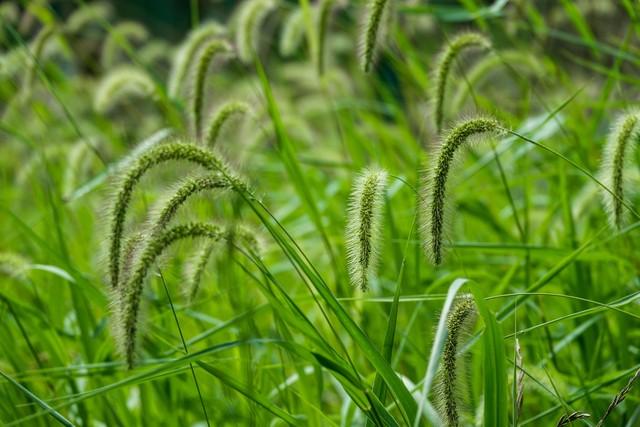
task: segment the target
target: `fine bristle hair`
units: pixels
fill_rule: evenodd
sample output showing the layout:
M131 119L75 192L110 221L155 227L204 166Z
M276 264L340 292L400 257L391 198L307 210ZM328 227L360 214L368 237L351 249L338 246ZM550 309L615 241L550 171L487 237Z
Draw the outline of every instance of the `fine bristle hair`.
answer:
M420 202L421 200L420 214L421 224L420 228L424 249L434 264L438 265L442 262L444 233L446 219L445 215L447 198L447 180L458 151L461 146L465 145L471 137L490 132L501 132L505 129L498 121L492 118L477 117L460 123L453 127L442 139L442 143L438 151L432 158L429 172L425 175L421 185Z
M438 63L433 81L434 82L432 98L434 105L434 116L435 126L438 134L441 132L444 118L444 104L446 93L447 80L454 62L463 50L474 47L487 49L491 49L491 43L486 37L481 34L472 32L468 32L457 36L449 42L440 54Z
M120 290L121 294L121 304L119 308L118 323L116 327L120 329L120 333L116 335L121 341L119 345L125 357L128 368L134 367L139 314L143 285L150 269L158 257L171 245L180 240L186 239L203 238L218 241L226 237L224 231L216 225L204 223L190 223L182 225L177 225L161 233L148 242L139 257L128 281Z
M214 114L207 128L204 140L204 144L209 148L213 148L217 142L218 138L223 127L233 116L237 116L249 113L250 112L250 108L248 104L244 102L234 101L230 101L219 108Z
M152 78L144 70L130 66L122 66L106 74L99 83L96 89L94 97L94 107L97 112L104 113L110 110L121 101L133 96L140 96L144 97L152 95L155 97L156 85Z
M113 26L110 30L102 46L101 59L101 64L104 70L110 70L116 63L116 58L120 49L127 46L131 41L142 42L146 40L149 35L147 29L140 23L133 21L124 21Z
M303 8L298 7L291 11L286 18L283 25L280 33L279 46L279 53L284 57L292 57L298 50L303 42L305 31Z
M450 312L447 319L447 337L444 346L442 356L442 364L440 370L440 381L439 392L441 401L440 408L446 427L457 427L459 424L459 403L461 399L460 384L460 378L459 374L462 370L459 361L458 353L461 336L470 329L474 322L476 317L476 311L475 304L472 297L468 295L460 296Z
M173 142L153 147L138 158L129 169L123 172L121 180L117 187L117 191L109 219L110 223L109 246L108 256L110 283L113 288L117 287L119 282L120 254L126 215L134 189L144 174L150 169L168 161L180 160L197 164L211 172L221 173L234 189L246 190L246 184L231 172L227 164L212 152L188 143Z
M187 38L181 45L172 62L168 83L168 93L170 97L175 98L179 96L190 69L194 63L195 59L202 48L209 40L223 36L226 32L225 27L214 21L203 24L190 32Z
M194 129L198 139L201 135L202 115L204 100L204 90L208 69L215 56L221 53L228 52L232 49L227 42L220 40L213 40L203 48L202 53L199 57L195 76L192 112L194 119Z
M236 31L236 45L239 59L244 63L251 63L253 60L257 43L259 39L258 35L263 22L269 13L276 5L273 0L248 0L242 7L239 18L238 25Z
M624 204L629 188L626 177L625 172L633 168L633 153L637 146L640 135L639 129L640 115L640 110L633 110L619 117L616 121L608 137L604 151L600 174L604 185L611 190L612 194L603 189L601 192L610 225L617 230L623 227L625 220Z
M386 30L387 21L384 16L388 12L389 4L392 0L369 0L368 3L365 23L361 35L360 47L361 51L361 66L364 72L370 72L376 57L379 41Z
M352 285L359 287L362 291L366 291L370 280L375 275L378 259L382 232L381 227L382 208L384 203L384 196L387 178L387 173L383 170L375 168L370 168L363 171L354 183L349 202L347 214L346 237L346 251L349 274Z

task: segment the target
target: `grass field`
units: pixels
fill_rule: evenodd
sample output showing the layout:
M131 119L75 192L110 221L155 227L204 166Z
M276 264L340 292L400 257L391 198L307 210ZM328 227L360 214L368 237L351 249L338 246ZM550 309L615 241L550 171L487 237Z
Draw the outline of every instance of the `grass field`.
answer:
M407 0L242 0L228 17L214 1L178 2L191 15L192 29L176 41L124 17L108 2L25 0L0 2L0 423L9 426L239 426L640 426L640 393L633 386L640 373L639 163L640 11L637 1Z

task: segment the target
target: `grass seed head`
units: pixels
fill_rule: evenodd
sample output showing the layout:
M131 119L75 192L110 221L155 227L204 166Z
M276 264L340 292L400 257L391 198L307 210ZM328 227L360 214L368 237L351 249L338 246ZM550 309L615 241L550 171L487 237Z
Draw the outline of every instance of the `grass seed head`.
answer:
M629 189L625 177L625 172L633 168L633 153L637 146L640 135L639 129L640 111L634 110L619 117L609 135L604 152L601 168L601 177L605 186L611 190L613 194L603 190L601 191L610 224L614 229L619 230L624 224L625 217L623 204L626 197L626 193Z
M232 172L225 162L209 150L203 149L192 144L176 142L152 147L151 149L140 156L124 174L118 188L110 215L109 262L110 281L113 288L117 287L119 282L119 269L121 245L127 211L129 207L133 192L143 175L150 169L168 161L179 160L197 164L209 171L221 174L235 190L247 190L246 184Z
M186 39L181 45L173 60L169 76L168 87L168 93L171 98L178 98L189 73L200 51L210 40L224 36L226 32L226 28L220 24L214 21L210 21L201 25L190 32Z
M364 72L369 72L371 69L375 60L377 46L381 37L385 30L386 21L384 16L389 6L389 2L394 0L369 0L368 5L367 17L362 35L361 46L362 68Z
M387 174L384 170L371 168L364 171L357 179L353 187L350 199L347 218L346 235L346 246L347 260L350 279L352 284L359 287L363 291L367 290L370 278L375 274L381 237L381 221L385 190L387 178Z
M460 397L458 372L460 368L458 361L458 349L461 336L473 325L476 317L476 311L474 302L472 296L461 296L449 314L447 321L447 336L443 351L441 373L441 387L442 411L447 427L457 427L459 424L459 409L458 409Z
M238 51L238 55L241 61L245 63L249 63L253 60L256 49L256 45L259 40L260 29L265 19L271 10L277 5L273 0L248 0L242 7L241 13L239 17L238 27L236 31L236 46Z
M198 61L195 77L192 111L194 118L194 129L197 136L199 137L201 133L202 114L204 99L204 90L208 68L216 55L223 53L230 52L231 48L227 42L220 40L212 40L203 49Z
M422 221L421 228L425 250L435 265L439 265L442 261L443 243L445 224L446 199L447 195L447 182L450 170L454 162L457 152L461 146L465 145L471 137L490 132L500 132L504 129L498 121L492 118L484 118L480 117L459 123L446 135L438 153L433 158L430 173L426 175L425 180L422 184L422 188L427 194L421 194L421 216Z
M438 134L441 132L444 118L444 104L447 80L454 62L463 50L474 47L489 49L491 48L491 42L484 36L478 33L470 32L456 36L441 52L439 61L436 69L433 99L434 105L435 126Z
M144 283L150 269L160 255L171 245L180 240L198 238L204 238L214 241L219 241L225 237L224 231L216 225L204 223L189 223L187 224L174 226L153 237L148 243L137 261L130 278L125 286L120 289L121 299L120 311L118 320L121 330L118 335L120 347L125 356L128 367L134 366L139 315L142 291Z
M208 126L207 132L204 140L207 147L213 148L217 142L218 138L223 127L233 116L237 116L249 113L251 110L248 104L243 102L231 101L220 107L214 114Z

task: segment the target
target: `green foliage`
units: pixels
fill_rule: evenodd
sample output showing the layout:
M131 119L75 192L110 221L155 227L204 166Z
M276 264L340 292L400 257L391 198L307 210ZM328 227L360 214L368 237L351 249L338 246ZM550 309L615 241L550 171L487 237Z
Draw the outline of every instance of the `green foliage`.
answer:
M638 14L632 1L560 2L365 0L247 0L227 3L233 10L204 2L174 2L177 10L149 9L135 22L107 2L0 2L0 340L0 425L171 425L438 426L632 425L638 418L639 338L637 245L640 226L638 151ZM154 19L190 15L192 28L183 34ZM472 144L487 135L489 144Z

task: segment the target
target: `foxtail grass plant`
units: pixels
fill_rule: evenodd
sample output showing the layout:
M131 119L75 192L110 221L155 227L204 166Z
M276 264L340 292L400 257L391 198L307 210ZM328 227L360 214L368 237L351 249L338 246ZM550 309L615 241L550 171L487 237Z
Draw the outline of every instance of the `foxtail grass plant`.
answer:
M229 178L232 174L225 162L209 151L191 144L178 142L153 147L148 151L142 154L122 177L118 187L110 217L109 256L109 275L112 288L117 288L119 283L120 255L126 215L133 192L143 175L152 168L169 161L181 160L199 165L210 172L221 173L228 178L233 186L245 186L239 179Z
M226 28L215 21L211 21L203 24L191 31L174 56L169 76L168 87L168 93L171 98L178 98L189 73L189 70L193 67L202 48L211 40L223 37L226 33Z
M201 132L204 98L204 90L206 81L206 77L211 63L217 55L231 51L231 47L227 42L220 40L213 40L205 46L198 60L195 77L192 111L194 118L194 130L199 139Z
M364 72L369 72L373 65L376 56L378 45L385 31L386 20L384 15L388 12L389 4L392 0L369 0L368 2L365 26L362 32L360 45L361 47L361 66Z
M305 33L305 29L304 16L302 8L297 7L288 14L281 29L279 41L279 53L284 57L291 57L298 51L304 39Z
M150 269L161 254L170 246L180 240L202 238L214 241L219 241L225 238L225 231L216 225L204 223L189 223L169 228L161 233L148 243L140 255L136 265L133 269L130 278L121 290L121 306L117 308L119 312L117 318L120 324L116 325L120 330L117 339L120 348L126 359L126 363L130 368L134 366L135 359L136 345L141 297L144 283Z
M103 44L101 56L101 62L103 70L109 70L116 65L117 56L121 48L125 48L130 47L128 43L135 42L140 43L148 39L149 35L147 29L140 23L132 21L126 21L117 24L111 28Z
M478 33L470 32L456 36L444 49L440 55L434 78L433 94L432 97L433 103L435 128L439 134L441 132L444 119L444 105L446 94L446 88L449 74L454 63L458 56L465 50L473 47L487 49L491 49L491 43L486 37Z
M208 147L213 148L216 144L223 127L226 123L230 121L233 117L247 114L250 112L250 108L247 103L236 101L230 101L219 108L214 114L207 128L207 131L204 140L204 144Z
M64 29L65 33L74 35L81 32L86 27L94 23L99 23L102 21L107 21L112 15L113 11L110 3L101 1L84 4L81 8L74 11L67 19L64 25Z
M355 180L350 199L347 214L346 237L345 242L349 274L352 285L359 287L363 291L367 291L371 278L375 275L379 255L382 229L382 211L387 179L387 174L383 169L371 168L366 170Z
M635 110L618 117L608 137L604 151L600 174L603 184L610 189L611 193L603 189L601 191L608 217L609 222L614 229L619 230L623 227L625 216L624 203L630 189L626 179L627 174L634 167L633 154L638 145L640 134L639 124L640 120L640 111Z
M236 46L240 60L247 64L252 62L257 48L257 44L261 38L259 36L262 25L267 16L276 5L273 0L247 0L242 6L236 31Z
M483 118L479 117L462 122L453 127L449 133L445 135L437 153L433 157L429 172L422 183L421 206L421 232L425 251L435 265L439 265L443 258L443 244L446 220L445 216L447 199L447 184L450 172L459 149L468 142L470 138L486 133L502 132L504 129L498 121L492 118Z
M460 296L447 319L447 337L444 345L442 357L442 364L440 372L441 379L440 390L442 403L441 404L441 410L445 423L446 427L457 427L459 424L459 401L461 400L460 381L460 372L462 372L462 367L459 361L459 349L461 337L463 334L469 331L476 319L476 309L473 299L470 295Z
M145 97L151 96L155 101L156 89L156 85L152 78L143 70L130 66L121 66L111 71L103 77L99 83L94 96L94 109L100 113L106 113L120 103L134 96Z

